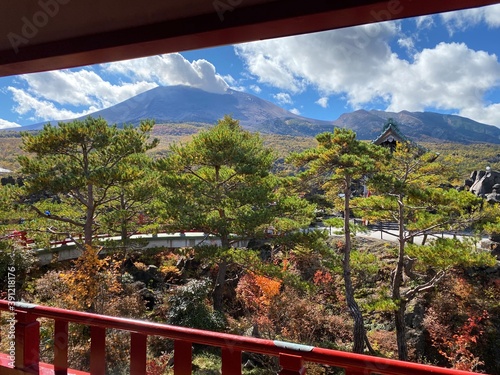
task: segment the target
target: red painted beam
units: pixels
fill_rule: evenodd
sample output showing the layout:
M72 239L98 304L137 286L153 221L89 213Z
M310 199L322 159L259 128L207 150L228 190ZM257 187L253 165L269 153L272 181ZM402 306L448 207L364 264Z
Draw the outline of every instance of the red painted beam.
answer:
M39 334L33 323L37 317L63 320L78 324L91 325L91 374L104 374L105 328L116 329L139 333L143 335L160 336L167 337L175 340L174 349L175 375L190 375L192 348L193 343L213 346L234 351L244 351L281 357L284 364L297 373L301 371L300 361L319 363L346 369L346 374L367 374L371 372L386 375L426 375L430 374L445 375L469 375L474 373L382 358L283 342L274 341L167 325L113 317L28 304L15 303L15 312L25 326L20 328L17 342L23 354L19 356L19 366L24 366L28 368L34 364L38 346L33 344L39 342ZM9 311L9 301L0 300L0 310ZM26 342L34 352L30 354L26 350Z
M6 355L0 352L0 375L26 375L22 370L12 368L9 364L10 358ZM40 363L39 365L40 369L40 373L44 375L50 375L55 374L54 366L50 364ZM68 370L68 375L91 375L90 373L71 369Z
M228 2L214 1L214 11L209 14L201 14L183 18L167 18L163 21L129 28L94 34L90 24L86 35L67 39L62 32L51 41L41 44L29 43L21 48L0 50L0 76L20 74L65 68L181 51L308 33L364 24L482 6L499 3L499 0L391 0L387 1L375 0L328 1L324 0L278 0L247 6L243 0L232 0ZM216 7L218 3L226 4L225 8ZM51 22L58 22L55 17ZM227 6L229 2L235 6Z

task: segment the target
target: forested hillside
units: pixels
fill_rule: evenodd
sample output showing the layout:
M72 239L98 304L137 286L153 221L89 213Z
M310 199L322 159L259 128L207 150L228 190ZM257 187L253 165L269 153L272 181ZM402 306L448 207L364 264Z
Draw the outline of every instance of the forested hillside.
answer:
M488 164L492 169L500 171L500 145L483 143L465 145L457 143L442 142L438 143L422 143L422 145L433 151L438 152L444 156L452 156L457 163L457 172L461 179L468 177L473 170L484 169ZM188 142L191 137L202 129L199 124L163 124L155 126L152 132L152 136L158 138L160 142L159 146L150 152L155 155L162 155L166 153L170 144L177 142ZM275 151L281 164L286 156L293 152L297 152L315 146L316 140L312 137L299 137L270 134L262 134L263 142ZM21 138L18 132L0 132L0 167L15 171L19 169L19 165L16 157L22 153L19 147L21 143Z

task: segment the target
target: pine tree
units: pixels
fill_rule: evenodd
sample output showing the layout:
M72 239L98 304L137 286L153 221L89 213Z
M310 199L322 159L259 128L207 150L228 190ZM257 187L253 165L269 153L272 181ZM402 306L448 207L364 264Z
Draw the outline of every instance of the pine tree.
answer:
M125 251L130 245L129 240L131 236L139 231L143 231L156 230L152 224L151 213L153 203L159 194L160 186L158 182L158 174L151 168L153 160L147 154L141 153L133 156L130 161L125 167L128 178L117 183L111 190L111 195L117 197L100 208L100 222L102 230L109 234L118 234L121 238L121 246Z
M279 180L270 173L274 157L272 151L264 146L260 136L243 130L238 121L227 115L213 127L194 136L191 142L184 145L172 145L170 156L158 162L158 168L162 174L162 183L166 190L166 195L163 199L163 216L168 220L167 227L171 230L196 230L217 236L222 243L217 255L218 273L213 294L213 306L218 312L223 310L223 292L229 260L226 254L235 240L263 235L276 218L282 216L296 220L295 229L305 222L297 218L295 210L290 210L290 205L299 207L290 199L282 199L278 201ZM302 207L300 211L310 218L313 209Z
M365 342L369 345L367 340L362 312L354 297L354 289L351 274L351 252L352 248L350 218L350 201L352 193L352 184L368 174L375 173L387 156L385 150L375 145L357 140L355 133L351 130L336 128L333 133L328 132L317 135L318 146L314 149L310 149L298 154L292 155L291 159L296 165L307 168L302 177L309 180L321 181L321 186L333 200L339 201L338 197L343 197L341 201L344 218L344 226L343 231L344 235L343 258L343 274L347 304L354 321L354 339L353 352L360 353L364 352Z
M137 176L130 168L129 164L133 164L135 155L143 153L157 145L157 140L148 143L149 134L154 124L150 121L143 121L137 129L127 125L120 129L115 125L110 126L101 118L88 118L67 123L60 123L56 126L47 124L39 134L22 133L22 150L30 154L19 158L22 173L25 177L26 193L32 198L25 200L40 216L58 222L59 228L52 228L56 232L72 236L75 241L79 242L73 233L83 233L83 243L91 246L94 235L99 227L99 209L119 198L114 187L127 182L132 182ZM47 197L51 197L55 204L50 205L51 209L46 209Z
M489 257L477 252L473 243L459 241L455 239L440 239L427 245L412 246L416 236L426 236L446 230L456 230L472 225L481 205L481 199L468 192L446 187L452 178L450 165L436 161L437 154L430 152L423 152L422 148L408 142L398 143L395 150L380 174L368 181L372 193L370 197L356 199L353 203L355 212L359 212L371 221L392 221L397 223L398 256L391 282L391 298L395 306L394 319L397 334L398 356L400 360L408 360L405 316L408 303L418 295L434 288L452 267L460 265L464 266L492 262Z

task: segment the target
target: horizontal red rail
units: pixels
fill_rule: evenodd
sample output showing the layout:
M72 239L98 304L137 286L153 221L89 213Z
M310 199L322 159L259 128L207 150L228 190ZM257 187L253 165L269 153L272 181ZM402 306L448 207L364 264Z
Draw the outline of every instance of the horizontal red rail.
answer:
M428 374L457 375L473 374L468 372L382 358L283 342L233 335L142 321L61 309L30 304L9 302L0 300L0 310L9 311L15 314L17 321L15 328L16 333L15 352L16 368L24 372L15 372L20 374L39 373L39 338L37 318L47 318L55 320L54 354L54 368L56 374L67 374L68 334L68 322L82 324L91 327L91 375L105 374L104 354L106 329L117 329L131 332L131 374L145 374L147 336L163 336L174 340L174 374L179 375L191 374L191 344L202 344L222 348L222 375L241 375L241 352L249 352L277 356L283 369L281 375L305 374L304 361L344 368L346 375L368 375L372 373L384 375L419 375Z

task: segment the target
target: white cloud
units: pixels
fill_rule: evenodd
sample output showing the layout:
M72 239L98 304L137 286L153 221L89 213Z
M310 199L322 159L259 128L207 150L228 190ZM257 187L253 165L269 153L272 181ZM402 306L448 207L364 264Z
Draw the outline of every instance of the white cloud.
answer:
M485 121L486 117L480 113L485 106L483 97L487 90L500 84L500 65L495 55L491 55L483 51L475 51L468 48L465 44L451 43L441 43L433 49L426 49L415 55L414 64L406 63L391 76L386 78L380 77L379 83L390 97L390 104L387 110L423 110L428 107L451 110L457 110L460 114L476 112L475 121ZM498 114L495 123L500 124L500 118Z
M229 88L235 91L237 91L246 92L247 90L248 89L244 86L232 86Z
M297 115L300 115L301 113L297 108L293 108L289 110L291 111L290 112Z
M251 84L250 89L253 91L258 94L261 93L262 89L257 85L252 85Z
M483 13L481 9L477 8L468 9L461 11L457 11L440 14L441 18L445 25L447 29L449 34L452 35L457 31L462 31L468 28L481 22L483 17Z
M398 45L403 48L406 49L409 53L413 53L416 51L415 48L415 41L414 41L413 37L402 37L398 39Z
M367 25L312 34L248 43L236 46L236 52L244 61L248 70L261 82L291 93L303 92L308 86L312 86L324 94L341 93L349 86L359 92L369 91L373 89L365 87L365 82L369 82L372 77L391 68L386 65L391 59L391 52L386 41L396 33L397 27L395 23L384 23Z
M318 99L315 103L319 105L324 108L327 108L328 106L328 97L322 97Z
M223 77L216 73L214 65L205 60L197 60L190 62L179 54L171 54L105 64L102 67L110 79L106 80L95 72L92 68L84 68L76 70L61 70L19 76L24 87L8 87L15 102L14 111L21 115L26 116L32 121L69 119L81 116L116 104L160 85L176 85L180 84L192 86L212 92L224 92L229 86L226 80L232 84L237 82L231 75ZM123 82L129 77L129 82Z
M500 5L496 4L498 5L494 5L487 7L484 8L484 15L485 21L489 27L500 27Z
M451 36L457 31L461 31L474 26L484 21L490 28L500 27L500 4L495 5L487 6L483 7L451 12L443 13L440 15L447 28Z
M108 72L118 74L123 74L135 79L144 80L150 82L154 82L160 85L186 85L202 89L206 91L217 93L223 93L229 86L222 76L217 73L213 64L203 59L197 60L190 62L177 52L172 54L168 54L137 59L105 64L104 67Z
M43 120L64 120L79 117L92 112L97 108L91 107L87 110L80 112L74 112L70 110L58 108L56 106L53 102L38 98L23 90L9 86L9 91L11 91L15 102L17 103L13 110L20 115L29 115L32 121Z
M97 108L105 108L125 100L142 92L154 88L158 84L142 81L134 83L123 83L119 85L114 85L109 82L104 80L92 70L85 69L81 69L76 71L64 70L46 72L24 75L19 77L28 84L28 91L37 98L48 100L62 105L85 106L93 106Z
M229 74L227 75L222 76L222 78L228 85L232 86L237 84L237 81Z
M12 128L16 127L20 127L22 125L16 124L18 123L8 121L3 119L0 119L0 129Z
M385 106L387 110L396 111L406 110L421 111L428 109L454 111L459 114L474 114L473 120L500 125L500 111L495 112L498 106L484 103L484 96L488 91L500 87L500 64L496 55L470 49L466 44L452 43L440 43L434 47L411 54L410 60L402 59L392 52L389 44L399 33L397 21L336 30L319 33L244 44L235 48L251 73L257 77L258 81L292 93L310 88L314 89L323 97L334 95L342 96L353 110L370 105Z
M282 105L287 104L293 104L293 102L290 95L287 93L280 92L280 93L273 95L273 96L277 101L278 103Z
M27 115L32 121L45 120L56 120L69 119L90 113L116 104L140 93L156 87L156 83L141 81L134 83L113 84L103 79L93 71L88 69L81 69L77 70L68 70L52 71L18 76L25 84L26 88L15 87L11 86L7 88L12 94L15 102L14 111L22 115ZM75 111L67 108L78 107Z
M279 50L279 43L275 40L269 40L267 41L236 45L235 50L236 54L242 57L246 62L248 70L254 75L258 77L259 82L264 83L282 89L295 93L302 91L306 84L298 77L296 73L292 71L292 67L288 67L288 62L281 61L281 57L287 55L286 50ZM275 55L273 52L274 48L278 48Z
M459 115L470 118L483 123L493 125L499 126L500 122L499 119L500 107L500 103L494 103L496 104L491 104L484 107L482 106L473 106L465 108L459 111Z
M428 16L424 16L416 17L415 19L416 25L418 30L424 29L428 29L434 26L434 19L432 15L426 15Z

